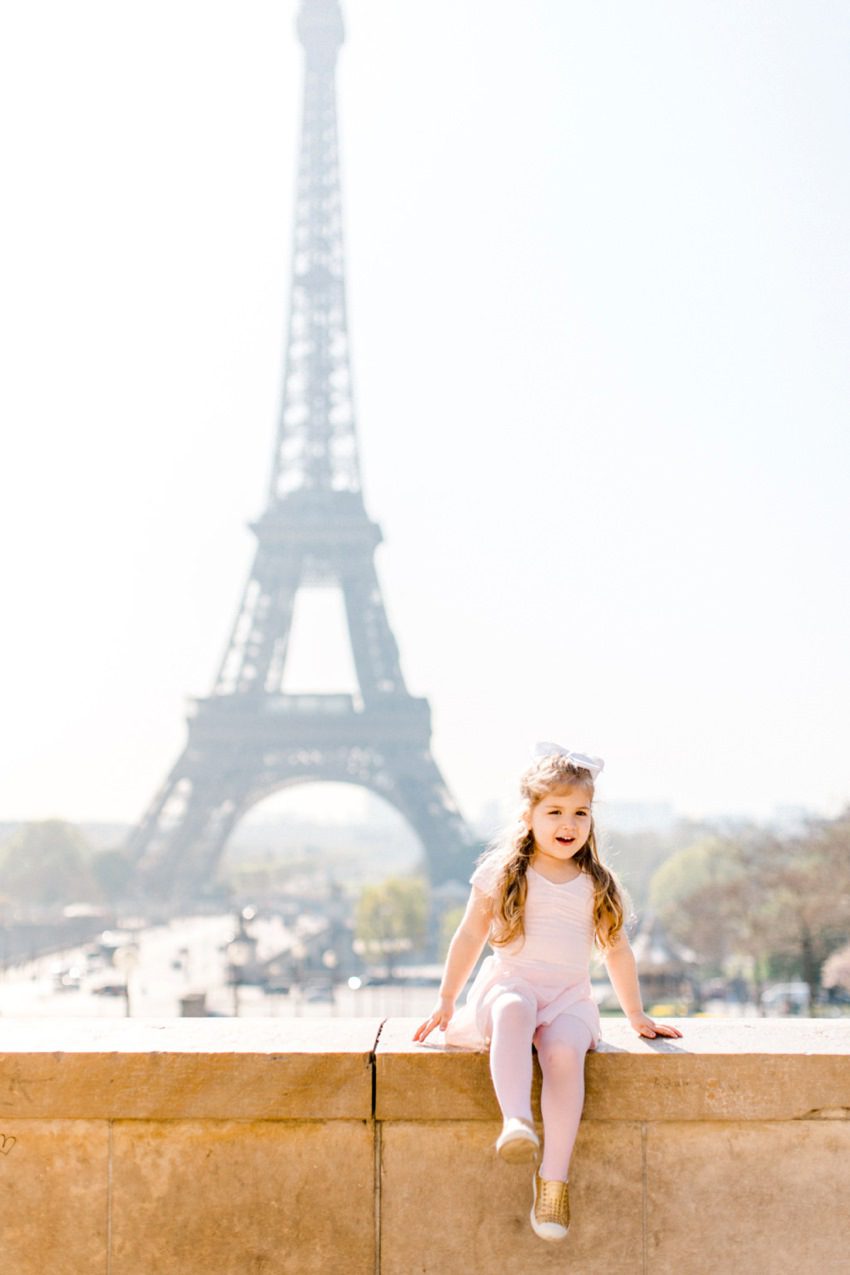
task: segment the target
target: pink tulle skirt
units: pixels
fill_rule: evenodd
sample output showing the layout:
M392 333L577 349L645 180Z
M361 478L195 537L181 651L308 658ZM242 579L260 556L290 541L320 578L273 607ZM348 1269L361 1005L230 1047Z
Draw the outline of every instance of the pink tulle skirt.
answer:
M537 1026L547 1025L561 1014L571 1014L587 1024L592 1036L594 1049L600 1040L601 1030L599 1011L593 997L589 975L537 962L492 955L484 960L475 978L464 1003L455 1013L444 1036L445 1045L481 1050L489 1045L492 1027L491 1018L493 1004L499 995L507 991L515 991L537 1006Z

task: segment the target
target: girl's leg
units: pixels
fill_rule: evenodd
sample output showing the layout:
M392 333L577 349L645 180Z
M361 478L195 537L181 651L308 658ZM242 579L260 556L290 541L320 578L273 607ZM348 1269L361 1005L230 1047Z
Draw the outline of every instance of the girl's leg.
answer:
M536 1023L536 1005L516 991L500 993L493 1005L490 1050L490 1068L497 1099L504 1118L519 1118L532 1123L531 1103L532 1059L531 1045Z
M584 1101L584 1066L586 1053L593 1043L591 1030L582 1020L568 1014L561 1014L550 1024L538 1028L535 1041L543 1078L541 1097L541 1106L544 1128L544 1148L539 1173L544 1180L567 1180L571 1155L577 1134Z

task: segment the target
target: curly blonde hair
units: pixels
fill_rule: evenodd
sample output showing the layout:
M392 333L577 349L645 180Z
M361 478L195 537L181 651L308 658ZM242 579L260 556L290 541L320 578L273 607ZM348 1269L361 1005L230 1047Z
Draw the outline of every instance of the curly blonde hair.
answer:
M500 868L499 889L494 908L495 929L490 941L496 946L504 946L524 936L524 914L527 891L527 869L535 849L534 837L527 823L535 806L553 791L581 786L587 793L590 806L594 795L594 780L589 770L575 765L562 756L550 755L538 759L520 777L522 804L516 822L488 848L480 861L497 864ZM592 879L594 886L593 921L596 942L604 951L612 946L623 927L625 915L624 895L615 874L602 863L599 855L595 829L591 813L591 830L585 845L572 857L576 865Z

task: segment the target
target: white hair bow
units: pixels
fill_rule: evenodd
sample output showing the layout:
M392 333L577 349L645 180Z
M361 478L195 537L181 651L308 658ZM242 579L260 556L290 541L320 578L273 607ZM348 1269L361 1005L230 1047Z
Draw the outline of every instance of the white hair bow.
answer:
M556 743L544 741L534 744L534 757L542 757L555 755L563 757L575 766L589 770L594 781L604 768L604 760L599 758L572 751Z

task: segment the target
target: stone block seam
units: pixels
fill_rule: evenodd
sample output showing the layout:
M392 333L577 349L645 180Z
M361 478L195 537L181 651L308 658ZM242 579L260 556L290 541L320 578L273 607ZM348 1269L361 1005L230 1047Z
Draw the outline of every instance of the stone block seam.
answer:
M377 1069L376 1054L381 1034L387 1018L380 1022L369 1056L369 1065L371 1069L371 1118L374 1134L374 1275L381 1275L381 1184L382 1162L382 1123L376 1120L377 1094Z

